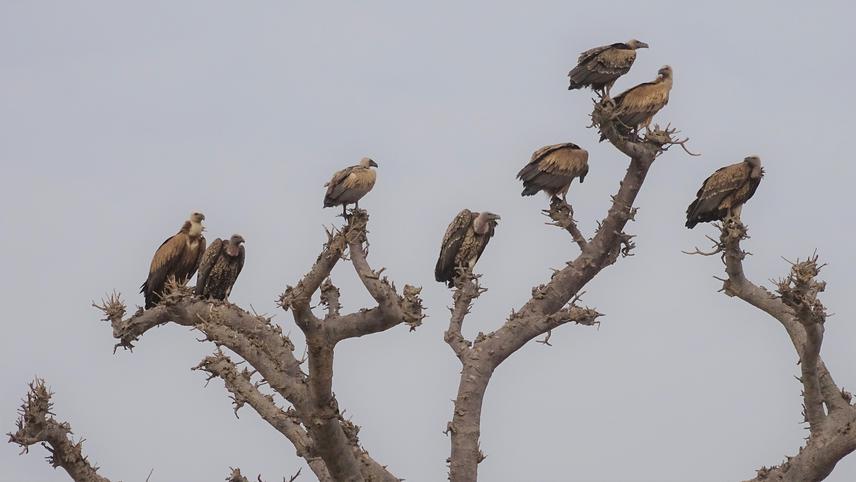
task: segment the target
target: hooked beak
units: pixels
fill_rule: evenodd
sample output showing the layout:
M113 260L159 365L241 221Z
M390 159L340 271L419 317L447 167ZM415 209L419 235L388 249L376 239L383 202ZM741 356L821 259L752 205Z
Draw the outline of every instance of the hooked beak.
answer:
M646 43L641 41L637 43L636 48L649 48L649 45Z
M374 167L378 167L378 164L373 160L369 160L369 166Z

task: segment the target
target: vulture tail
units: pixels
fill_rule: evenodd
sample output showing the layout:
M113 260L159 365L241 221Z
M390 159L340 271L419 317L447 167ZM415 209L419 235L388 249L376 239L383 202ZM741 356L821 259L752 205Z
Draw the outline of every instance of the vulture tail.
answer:
M522 191L521 196L531 196L536 194L541 190L538 186L528 185L530 186L525 186L524 190Z

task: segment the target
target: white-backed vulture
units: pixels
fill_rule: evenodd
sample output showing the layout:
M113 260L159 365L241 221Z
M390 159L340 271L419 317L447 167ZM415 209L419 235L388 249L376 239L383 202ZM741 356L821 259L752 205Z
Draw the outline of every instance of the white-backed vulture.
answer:
M731 219L739 219L743 204L753 196L764 174L759 156L748 156L741 162L720 168L706 179L697 193L697 198L687 207L687 216L686 227L693 228L697 223Z
M467 208L458 213L449 225L443 238L440 253L435 269L435 279L439 282L445 282L447 286L452 287L460 269L467 269L471 272L494 233L500 216L489 212L471 212Z
M204 298L211 298L221 300L227 299L243 267L245 258L244 238L240 234L235 234L227 241L217 238L207 249L203 255L199 268L195 290L195 294Z
M343 216L346 212L346 205L353 203L358 209L358 201L373 188L376 180L376 172L370 167L378 167L377 163L373 159L363 158L358 165L348 167L336 172L330 181L324 185L327 189L323 204L325 208L339 205L343 206Z
M585 87L590 87L594 90L600 92L603 97L608 97L611 87L618 78L629 71L636 58L636 50L640 48L647 48L649 44L633 39L623 43L616 43L598 47L585 51L579 56L577 66L569 72L568 76L570 81L569 90L579 89Z
M577 145L572 143L563 143L543 147L534 152L529 163L520 170L516 178L523 180L524 189L521 196L530 196L542 191L552 196L559 196L564 200L574 178L579 178L582 184L588 171L588 152Z
M642 127L648 127L654 115L668 103L669 95L673 82L673 70L667 65L659 69L657 79L651 82L643 83L631 88L614 98L615 112L619 121L624 125L622 127L635 131Z
M204 229L202 222L205 218L204 213L194 212L177 233L163 242L156 252L152 260L147 280L141 285L141 291L144 295L146 309L150 308L156 305L161 298L167 280L172 277L179 283L185 283L195 274L206 246L206 241L202 233Z

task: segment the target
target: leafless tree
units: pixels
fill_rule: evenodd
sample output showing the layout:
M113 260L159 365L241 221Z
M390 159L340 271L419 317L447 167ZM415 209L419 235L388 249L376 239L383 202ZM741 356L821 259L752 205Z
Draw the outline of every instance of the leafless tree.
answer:
M254 314L227 302L214 302L195 298L187 287L172 284L159 306L126 317L126 306L115 292L97 306L111 325L118 347L129 349L150 329L168 322L192 327L217 348L195 368L223 381L232 398L236 412L246 404L290 441L320 481L400 481L359 444L359 427L343 417L332 388L334 349L340 341L384 331L403 324L414 330L424 317L419 288L406 284L401 291L368 264L367 212L355 209L347 215L344 227L328 231L328 239L313 266L295 285L286 288L278 303L291 314L306 340L306 358L295 357L295 345L270 318ZM634 237L624 231L637 212L633 204L652 165L659 155L676 145L686 148L673 129L655 127L643 134L628 131L617 121L614 106L608 99L595 104L591 124L630 161L625 174L593 236L587 238L576 224L572 205L554 198L545 212L554 225L566 230L581 252L543 284L532 288L531 299L510 314L497 330L467 340L461 330L472 304L484 291L477 274L463 271L456 280L446 341L462 365L454 412L446 430L451 439L450 479L456 482L476 481L478 464L485 458L478 446L485 392L494 371L523 345L541 335L547 345L552 330L565 324L596 325L602 314L579 303L585 285L619 258L632 255ZM746 236L746 229L737 222L725 225L714 252L722 254L728 276L723 291L746 301L778 319L789 333L801 362L805 415L811 432L804 450L778 467L760 469L755 480L802 481L822 480L840 459L856 448L853 426L856 409L850 403L850 395L836 386L819 355L826 312L817 297L825 285L815 279L820 269L816 256L793 264L790 275L778 283L776 295L757 286L743 276L741 242ZM17 432L10 434L10 441L24 448L40 442L50 451L49 463L65 469L75 481L106 481L82 454L82 442L72 442L70 425L53 419L49 391L41 380L34 381L21 409ZM339 260L348 260L377 306L341 314L340 293L329 277ZM226 481L248 481L239 469L233 469ZM243 359L236 363L222 348Z

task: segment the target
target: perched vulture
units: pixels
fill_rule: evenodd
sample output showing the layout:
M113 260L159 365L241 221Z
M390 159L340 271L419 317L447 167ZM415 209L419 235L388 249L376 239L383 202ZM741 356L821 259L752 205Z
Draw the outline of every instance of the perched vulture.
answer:
M346 205L353 203L358 209L358 201L373 188L376 180L376 172L370 167L378 167L376 162L368 158L363 158L358 165L348 167L336 172L329 182L324 185L327 189L323 204L325 208L339 205L343 206L343 216L346 211Z
M764 174L759 157L755 156L747 157L741 162L720 168L706 179L697 193L697 198L687 207L687 216L686 227L693 228L697 223L731 219L735 218L739 220L742 205L753 196Z
M240 273L245 259L244 239L240 234L235 234L227 241L217 238L205 252L200 263L195 290L195 294L204 298L211 298L221 300L227 299L231 292L232 288Z
M162 296L165 284L170 277L181 283L186 283L196 272L206 246L206 241L202 233L204 229L202 222L205 218L204 214L195 211L184 224L178 233L164 241L155 254L151 263L148 277L141 287L141 291L145 298L145 305L147 309L155 306Z
M614 99L615 111L624 127L635 131L640 127L648 127L654 115L668 103L669 95L673 81L672 67L664 66L658 72L657 80L640 84L620 94Z
M603 97L608 97L612 86L617 79L629 71L636 58L636 49L649 47L646 43L633 39L625 43L616 43L598 47L585 51L579 56L577 66L569 72L568 76L570 80L569 90L579 89L585 87L590 87L596 91L600 91Z
M578 177L582 183L588 171L588 152L577 145L572 143L563 143L543 147L534 152L529 163L516 176L523 181L524 189L521 196L530 196L542 191L552 196L559 196L564 200L573 179Z
M450 287L454 287L454 281L460 268L472 270L493 235L500 216L489 212L472 212L465 209L458 213L448 227L443 239L439 256L435 269L435 279L439 282L444 282Z

